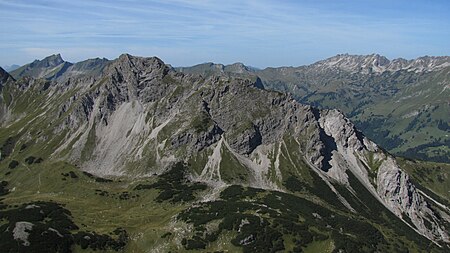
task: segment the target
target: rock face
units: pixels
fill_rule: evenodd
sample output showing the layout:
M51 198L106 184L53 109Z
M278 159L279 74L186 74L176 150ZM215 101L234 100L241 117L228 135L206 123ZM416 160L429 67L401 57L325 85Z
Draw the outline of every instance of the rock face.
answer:
M402 171L391 157L389 157L380 165L377 175L377 192L382 199L398 217L409 217L414 226L428 238L442 238L443 241L448 242L449 238L448 232L443 227L439 227L440 222L438 217L429 206L422 195L420 195L416 188L411 182L408 175L403 171ZM427 228L426 224L430 224Z
M336 149L332 151L331 161L329 162L332 166L327 172L328 175L341 183L353 187L345 176L347 169L360 180L368 190L389 208L393 212L399 217L408 217L415 228L420 231L428 238L442 238L442 240L448 242L449 238L447 233L443 227L439 227L439 219L411 182L408 175L399 167L394 158L380 150L375 143L369 140L356 130L353 124L346 119L343 114L336 110L327 110L322 112L319 121L320 126L324 129L325 134L331 137L332 141L336 142ZM377 156L380 164L376 172L376 178L371 182L370 174L371 170L370 166L363 166L368 163L367 156L369 152ZM425 224L434 224L427 228Z
M29 240L28 242L29 233L32 229L33 228L33 224L28 222L17 222L15 227L13 231L13 235L14 239L19 240L21 241L24 246L29 246L30 244Z
M11 112L9 128L26 119L26 127L18 132L19 142L35 138L36 145L42 145L41 153L48 154L48 159L61 159L79 165L81 169L98 175L140 177L162 172L171 164L181 160L192 165L191 178L215 185L238 184L267 189L285 191L285 183L291 176L307 182L311 172L319 176L348 210L355 212L349 200L340 194L341 187L355 193L349 175L353 176L382 204L400 218L408 217L413 228L423 235L437 243L450 241L441 217L431 208L409 180L407 175L396 163L393 157L383 151L374 143L362 135L348 119L338 110L319 110L311 106L299 104L289 95L260 89L257 79L241 79L236 77L212 76L206 79L200 76L185 74L176 71L157 58L136 57L125 54L112 61L98 59L74 64L52 81L39 81L23 78L16 82L11 82L7 94L15 98L11 104L1 104ZM25 117L22 110L23 97L34 96ZM57 57L45 61L52 66L61 64ZM382 165L372 168L370 164L374 159Z

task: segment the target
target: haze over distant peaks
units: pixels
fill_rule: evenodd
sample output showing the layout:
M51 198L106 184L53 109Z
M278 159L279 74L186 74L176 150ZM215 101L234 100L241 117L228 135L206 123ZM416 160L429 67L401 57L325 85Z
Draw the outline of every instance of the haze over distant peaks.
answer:
M367 73L381 73L387 71L393 72L394 71L404 70L418 72L424 72L438 70L450 66L450 56L444 56L437 57L431 56L425 56L410 60L399 58L391 60L383 56L377 54L365 55L358 55L340 54L333 57L312 64L312 66L320 68L336 68L352 72Z

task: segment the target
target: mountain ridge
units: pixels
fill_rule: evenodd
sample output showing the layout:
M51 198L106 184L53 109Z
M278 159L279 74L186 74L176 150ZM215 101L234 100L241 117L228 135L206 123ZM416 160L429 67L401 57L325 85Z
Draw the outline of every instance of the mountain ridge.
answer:
M258 80L258 87L292 93L298 101L323 108L338 108L347 115L372 139L394 154L426 160L448 162L448 155L450 150L446 150L445 145L450 140L447 133L449 129L444 116L450 109L445 103L445 95L449 89L444 86L437 90L447 80L445 76L449 67L445 67L450 61L448 56L436 57L425 56L410 60L398 59L390 60L377 54L367 55L358 55L340 54L307 66L270 68L259 70L238 63L227 65L208 63L196 65L195 69L187 67L174 69L186 73L201 74L207 77L211 75L233 75L237 77ZM102 69L111 61L97 58L74 64L63 62L70 67L62 66L60 71L47 76L48 80L61 80L80 74L86 76L85 71L89 68L92 76L99 76ZM13 72L15 78L28 75L34 77L45 76L45 73L23 73ZM380 58L383 64L374 65L378 70L372 71L372 67L364 63L373 61ZM57 58L59 64L63 61L60 55L52 55ZM350 72L345 72L349 65L354 67ZM339 99L344 99L345 103L338 103ZM364 59L356 64L355 59ZM395 129L390 134L386 129ZM435 75L442 80L436 81ZM399 101L408 101L400 105ZM415 120L415 116L419 116L419 121ZM418 82L421 85L410 85ZM393 120L398 117L400 121ZM81 69L83 64L87 66Z
M309 65L297 67L290 67L268 68L261 70L242 72L229 71L215 72L213 68L209 69L199 65L191 69L184 67L181 72L200 74L208 76L213 74L228 75L251 78L260 78L262 84L265 88L290 93L301 103L309 104L323 108L338 108L351 118L365 134L388 150L398 155L434 161L449 162L450 151L446 147L449 140L446 116L450 111L448 104L448 78L450 60L449 56L435 57L426 56L411 60L397 59L391 60L379 55L354 55L342 54Z
M358 55L340 54L335 56L334 56L310 65L308 66L316 66L330 68L337 68L349 71L367 74L370 73L378 73L380 74L386 71L392 72L402 70L417 72L426 72L435 71L450 66L450 56L424 56L409 60L398 58L390 60L383 56L377 54L365 55Z
M258 79L227 76L217 76L205 77L177 72L158 58L135 57L124 53L118 59L106 62L99 72L82 74L67 78L64 73L53 80L21 78L17 81L9 80L2 91L4 97L12 97L11 101L2 104L6 112L0 115L3 120L1 136L9 136L15 140L13 146L28 145L32 151L28 154L50 160L62 160L78 166L82 170L98 176L118 176L138 178L164 174L170 166L177 162L183 162L191 166L189 173L191 179L221 189L230 185L243 185L267 190L288 191L287 182L296 181L295 187L315 187L315 177L342 207L341 212L360 213L356 188L360 185L381 204L412 229L439 245L449 243L444 214L449 215L448 211L436 205L440 200L429 201L414 185L407 174L398 164L394 157L384 151L366 137L338 110L322 110L296 102L292 96L278 92L259 89ZM317 195L321 203L328 203L320 191L312 193L307 190L307 194ZM13 148L11 156L18 156L20 151Z
M436 71L450 66L450 56L422 56L412 59L397 58L390 60L384 56L378 54L362 55L354 55L346 53L336 55L310 64L295 66L265 67L261 69L248 66L240 62L237 62L226 65L219 63L207 62L187 67L175 67L175 69L181 72L191 73L195 72L199 73L207 71L203 68L210 68L225 73L229 72L238 74L249 73L273 69L277 69L284 70L289 69L318 67L335 69L339 69L366 74L373 73L380 74L386 71L390 72L402 70L417 72L427 72ZM66 62L62 58L61 54L54 54L41 60L37 60L11 71L15 78L23 76L38 77L42 77L42 74L38 75L24 71L22 68L26 66L35 67L35 65L40 66L51 66L56 67L61 64L65 63L70 65L77 64L79 65L88 62L108 62L109 60L105 58L95 58L75 63ZM46 78L54 78L56 77L50 76ZM218 74L213 71L209 73ZM197 70L194 68L200 68Z
M450 56L420 56L414 59L396 58L390 60L386 57L378 54L360 55L344 53L345 54L339 54L308 64L296 66L284 66L274 67L256 68L248 66L240 62L237 62L225 65L220 63L207 62L186 67L175 67L182 72L185 71L191 72L189 68L208 67L220 69L226 72L225 69L236 65L241 65L242 69L246 69L250 72L259 71L263 71L269 69L287 69L304 68L318 66L341 68L345 70L357 71L368 74L369 72L369 68L373 67L377 68L372 73L381 73L385 71L395 71L402 70L423 72L421 71L433 71L450 66ZM351 65L351 61L363 61L365 64L360 65L356 64ZM371 61L374 65L372 66L368 65Z

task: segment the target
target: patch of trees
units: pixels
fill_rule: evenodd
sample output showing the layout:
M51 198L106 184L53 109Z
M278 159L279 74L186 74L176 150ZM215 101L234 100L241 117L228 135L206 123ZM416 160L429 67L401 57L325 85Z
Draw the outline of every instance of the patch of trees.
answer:
M405 129L406 132L413 130L415 128L420 129L420 126L418 126L419 122L418 116L414 117L413 119L408 125Z
M65 181L68 179L66 178L77 179L78 177L78 176L74 171L70 171L67 173L61 173L62 177L63 176L62 180Z
M13 160L9 163L8 168L11 169L15 169L19 164L19 162L15 160Z
M158 181L150 185L140 184L135 187L135 190L156 189L160 190L159 195L154 199L158 202L168 201L172 203L182 202L186 202L195 200L195 196L196 192L206 190L207 186L204 184L196 182L191 182L186 179L186 173L187 167L182 163L177 163L168 171L164 173L158 177Z
M387 130L380 130L385 123L385 119L380 117L374 117L369 120L365 121L355 121L355 125L367 136L374 141L379 145L385 149L389 150L393 149L402 145L404 141L397 135L389 136L390 132Z
M121 228L118 228L112 232L118 239L114 239L107 235L102 234L98 234L94 232L79 232L73 236L75 243L81 246L82 249L86 249L89 248L93 250L102 250L111 249L117 251L122 250L126 245L128 241L128 236L127 231Z
M134 199L140 197L139 194L134 194L127 191L122 192L118 193L111 193L107 191L103 190L96 189L95 191L95 195L97 195L107 197L111 197L118 200L125 200Z
M109 192L107 191L96 189L95 192L95 194L101 196L105 196L105 197L109 196Z
M33 156L30 156L26 158L25 161L26 163L30 165L33 164L38 164L44 161L43 160L43 159L39 157L40 158L37 158Z
M6 139L6 140L3 144L0 149L1 153L0 161L9 156L12 152L14 148L16 143L16 139L14 137L10 137Z
M7 187L8 183L7 181L0 181L0 196L1 196L5 195L9 193L9 190L5 187Z
M442 120L441 118L438 122L437 126L438 128L439 129L443 131L450 131L450 127L448 123L447 122Z
M295 246L294 252L301 252L304 247L314 241L322 241L330 238L334 241L342 239L353 242L346 245L338 245L346 252L354 248L361 252L372 252L379 247L388 244L380 231L366 221L352 218L337 214L328 209L307 200L291 194L267 191L239 186L230 186L221 193L221 200L198 204L180 213L178 218L194 225L195 236L183 240L185 249L204 249L211 240L215 240L222 231L234 231L238 234L231 240L232 244L241 247L244 252L277 252L285 250L284 234L294 238L293 242ZM213 231L207 231L206 226L211 221L220 221L218 229Z
M26 145L28 144L22 144L19 151L20 152L24 151L28 146Z
M426 161L430 161L446 163L450 163L450 152L444 149L439 151L432 155L432 156L426 153L426 151L428 148L444 146L450 147L450 139L448 139L444 141L434 141L430 143L428 143L422 144L416 147L407 149L406 151L399 153L400 156L404 156L404 157L417 159Z
M85 231L78 231L79 227L72 221L71 213L60 204L52 202L37 201L23 204L15 207L8 207L2 206L0 209L0 219L6 221L0 227L0 247L3 252L71 252L74 244L78 244L84 249L89 248L93 250L113 250L118 251L123 249L128 241L128 236L126 231L120 228L113 231L112 236ZM20 224L26 224L28 228L23 228L27 234L23 240L19 239L14 239L14 230Z
M356 194L355 198L356 197L360 203L359 206L355 205L354 207L368 219L373 221L377 223L388 227L395 231L398 236L404 236L410 240L416 242L417 244L425 249L429 247L429 240L424 237L416 232L408 226L396 216L385 208L359 181L351 172L347 172L349 182L353 189ZM369 238L375 234L369 232L367 235ZM362 199L365 202L361 202ZM346 198L347 200L350 198ZM363 227L365 229L369 229Z
M83 174L89 178L94 179L95 182L104 183L110 183L114 181L110 179L107 179L95 176L93 174L83 171Z
M342 203L337 197L336 195L330 188L315 172L311 171L309 171L311 177L312 177L313 181L313 185L311 186L306 186L307 190L314 195L320 197L321 199L337 208L346 210L346 208Z

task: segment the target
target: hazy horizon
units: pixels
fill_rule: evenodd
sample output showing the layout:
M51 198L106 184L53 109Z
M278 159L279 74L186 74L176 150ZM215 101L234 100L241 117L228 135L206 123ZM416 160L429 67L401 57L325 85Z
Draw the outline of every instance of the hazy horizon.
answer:
M22 65L52 54L60 53L66 61L76 62L90 58L102 57L113 59L124 53L141 56L156 56L174 66L190 66L207 62L227 64L238 62L259 68L283 66L297 66L306 65L342 53L365 55L376 53L391 59L398 58L411 59L426 55L437 56L449 55L450 25L450 2L446 1L365 1L348 0L340 1L233 1L221 2L204 0L200 1L177 0L171 1L154 0L150 1L121 0L117 1L88 1L24 0L18 1L0 0L0 20L4 25L0 41L0 66L16 64Z
M132 56L141 57L157 57L161 59L165 63L170 65L173 67L191 67L197 65L212 63L215 64L231 65L237 63L241 63L248 67L251 67L259 69L269 68L286 67L297 67L304 66L316 63L318 61L324 60L334 56L346 54L350 55L354 55L356 54L344 53L340 53L323 58L313 62L307 63L300 65L286 65L270 66L266 66L261 68L247 64L241 61L225 63L212 61L195 63L191 65L175 65L165 61L163 58L156 56L151 56L137 55L133 54ZM20 67L24 65L28 64L36 60L42 60L53 55L60 54L63 60L71 63L75 63L86 60L91 59L95 59L93 58L89 58L83 59L79 61L72 61L65 59L61 53L55 53L40 59L35 59L29 62L22 64L13 64L1 65L2 68L9 67L16 65ZM419 56L415 58L401 58L403 57L395 58L391 58L378 54L387 58L391 61L400 58L407 60L411 60L419 58L428 56L433 57L450 57L450 55L425 55ZM114 60L118 58L121 54L114 58L98 57L95 58L104 58L108 60ZM121 53L124 54L129 54L127 53ZM375 54L377 53L372 53Z

